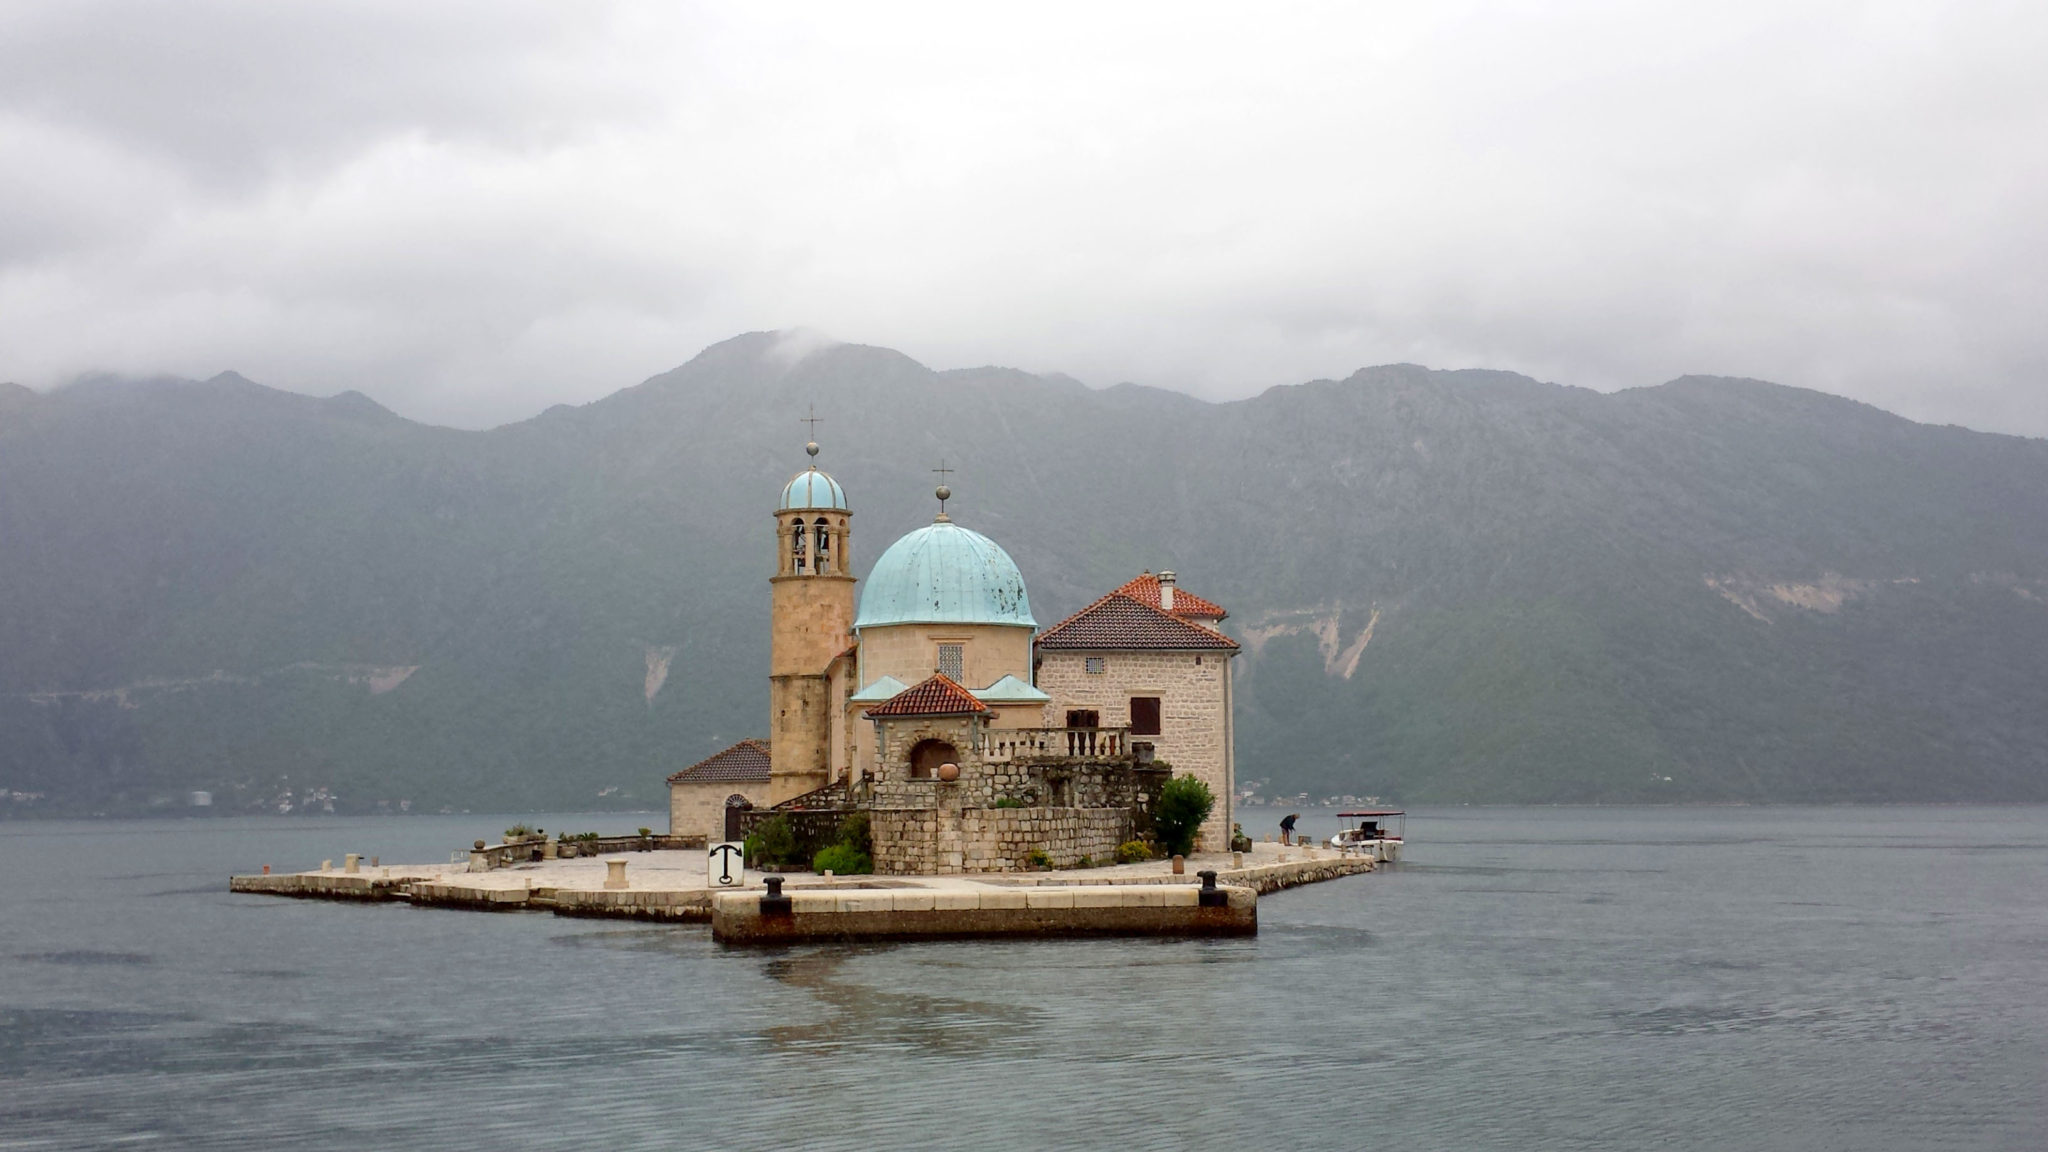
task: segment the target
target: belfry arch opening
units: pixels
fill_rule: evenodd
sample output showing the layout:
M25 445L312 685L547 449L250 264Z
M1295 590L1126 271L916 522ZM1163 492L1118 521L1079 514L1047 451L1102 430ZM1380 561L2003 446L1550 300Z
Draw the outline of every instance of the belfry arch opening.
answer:
M819 574L824 574L830 570L832 552L830 528L827 518L820 517L815 521L814 544L814 571Z

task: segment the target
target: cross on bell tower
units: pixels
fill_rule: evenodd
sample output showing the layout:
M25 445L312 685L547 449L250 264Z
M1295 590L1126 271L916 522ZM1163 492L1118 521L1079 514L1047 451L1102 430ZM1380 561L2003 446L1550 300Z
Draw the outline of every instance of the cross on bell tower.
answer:
M808 416L800 418L800 422L807 424L808 428L808 442L806 446L806 453L814 458L819 454L819 447L815 435L815 425L824 419L815 416L815 405L810 405Z

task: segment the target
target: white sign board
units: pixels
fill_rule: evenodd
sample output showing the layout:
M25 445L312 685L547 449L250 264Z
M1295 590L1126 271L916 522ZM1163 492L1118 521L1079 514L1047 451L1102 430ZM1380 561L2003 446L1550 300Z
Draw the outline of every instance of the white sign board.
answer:
M708 849L708 883L711 888L738 887L744 884L744 865L743 844L739 842L721 842L711 844Z

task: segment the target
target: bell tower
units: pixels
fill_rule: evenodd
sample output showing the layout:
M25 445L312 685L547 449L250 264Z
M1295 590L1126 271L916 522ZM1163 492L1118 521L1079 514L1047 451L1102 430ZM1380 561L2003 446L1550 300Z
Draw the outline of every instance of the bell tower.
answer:
M775 515L775 573L771 578L771 630L770 805L830 784L835 702L831 693L833 664L852 643L855 597L850 550L850 510L842 486L814 464L820 448L814 440L805 446L814 463L787 483Z

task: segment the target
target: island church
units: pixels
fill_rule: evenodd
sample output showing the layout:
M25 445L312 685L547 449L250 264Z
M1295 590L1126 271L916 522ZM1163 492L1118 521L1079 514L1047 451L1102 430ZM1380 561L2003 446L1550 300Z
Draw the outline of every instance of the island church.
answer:
M742 741L670 777L672 834L724 839L775 810L792 814L868 811L877 871L902 874L1010 871L1048 860L1055 866L1109 862L1120 843L1146 833L1150 800L1170 775L1192 775L1206 782L1218 801L1196 847L1215 851L1227 847L1234 779L1231 664L1239 646L1220 630L1225 610L1178 587L1173 572L1144 573L1041 632L1020 570L1001 546L946 515L949 488L939 487L936 519L891 543L862 582L854 578L850 505L844 487L814 464L819 445L810 443L811 466L785 485L774 514L768 738Z

